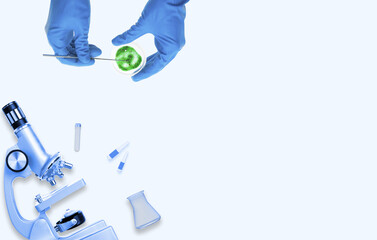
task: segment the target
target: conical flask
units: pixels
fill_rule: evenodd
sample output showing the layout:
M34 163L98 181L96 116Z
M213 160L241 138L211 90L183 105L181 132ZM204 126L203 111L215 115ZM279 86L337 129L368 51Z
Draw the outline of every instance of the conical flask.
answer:
M161 217L158 213L150 204L147 200L144 194L144 190L128 197L128 199L130 202L133 208L134 219L135 227L138 229L142 229L154 223L158 222L161 218Z

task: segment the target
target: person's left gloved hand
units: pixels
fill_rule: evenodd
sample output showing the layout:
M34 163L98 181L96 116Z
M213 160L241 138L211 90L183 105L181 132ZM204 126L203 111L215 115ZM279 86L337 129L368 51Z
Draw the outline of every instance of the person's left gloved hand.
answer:
M76 66L89 66L94 64L92 57L96 57L102 54L100 49L94 45L88 44L88 36L90 21L90 0L51 0L50 9L48 20L45 28L49 43L53 49L56 55L62 55L77 56L79 59L70 59L58 58L59 61L64 64Z
M117 46L129 43L133 41L147 33L152 33L155 37L155 45L158 51L154 54L148 57L145 67L138 73L131 78L135 81L139 81L149 77L161 71L166 65L172 61L185 44L184 27L184 22L186 14L185 4L190 0L149 0L144 9L141 16L136 24L127 31L119 35L112 40L112 43Z

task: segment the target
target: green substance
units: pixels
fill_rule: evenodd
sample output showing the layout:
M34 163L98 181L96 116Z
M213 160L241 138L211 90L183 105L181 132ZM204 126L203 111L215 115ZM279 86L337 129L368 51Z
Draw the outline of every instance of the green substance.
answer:
M142 58L135 49L129 46L123 46L117 50L115 59L118 60L123 60L121 61L117 61L117 64L120 70L125 71L129 71L138 68L142 62Z

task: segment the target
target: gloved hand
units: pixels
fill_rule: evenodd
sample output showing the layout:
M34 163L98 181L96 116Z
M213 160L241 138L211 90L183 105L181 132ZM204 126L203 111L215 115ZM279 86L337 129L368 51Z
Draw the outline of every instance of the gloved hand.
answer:
M56 55L64 55L77 56L79 59L68 59L58 58L59 61L64 64L76 66L85 66L94 65L94 60L90 57L96 57L102 54L100 49L94 45L88 45L88 36L90 21L90 0L51 0L50 9L48 20L45 28L48 40Z
M131 78L135 81L139 81L149 77L157 73L165 67L177 54L185 44L184 27L184 21L186 14L185 4L190 0L149 0L144 9L141 16L136 24L132 26L129 30L118 36L113 39L112 43L117 46L129 43L133 41L147 33L152 33L155 37L155 45L158 51L154 54L148 57L145 67L137 74Z

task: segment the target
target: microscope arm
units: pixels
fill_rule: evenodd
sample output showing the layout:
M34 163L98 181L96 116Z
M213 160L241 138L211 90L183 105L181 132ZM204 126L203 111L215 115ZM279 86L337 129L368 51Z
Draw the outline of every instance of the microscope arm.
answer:
M13 185L14 180L19 177L26 178L33 173L28 165L22 172L14 172L5 165L4 176L4 193L9 215L12 223L18 232L27 239L34 240L76 240L80 239L91 240L116 240L118 239L112 227L106 225L105 221L100 221L68 237L59 237L49 221L45 213L53 204L73 193L85 186L85 181L82 179L70 185L57 190L40 199L43 201L36 205L36 209L40 212L40 216L36 220L32 221L23 218L19 213L14 196Z
M13 186L13 181L19 177L26 178L32 174L30 167L27 167L24 171L20 172L14 172L10 170L7 166L5 166L4 175L4 193L7 207L10 218L13 225L19 233L23 236L28 239L35 221L25 220L20 214L16 204L14 195Z

